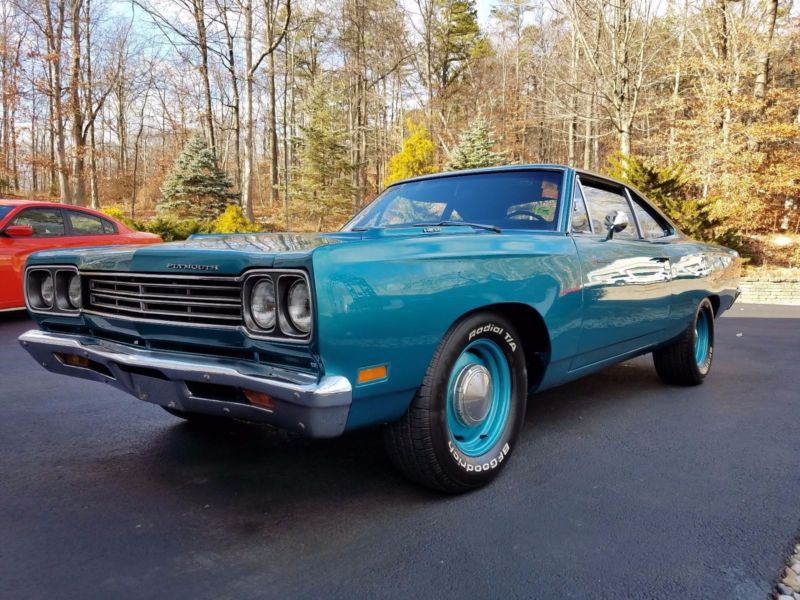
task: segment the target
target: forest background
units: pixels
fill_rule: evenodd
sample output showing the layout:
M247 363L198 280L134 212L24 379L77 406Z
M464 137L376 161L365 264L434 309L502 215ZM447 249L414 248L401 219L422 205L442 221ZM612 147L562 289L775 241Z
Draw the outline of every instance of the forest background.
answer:
M510 163L565 163L614 175L641 188L689 234L739 247L755 263L800 267L800 10L788 0L496 0L359 0L0 0L0 195L45 198L103 209L173 239L200 230L334 230L397 178L455 168ZM211 223L230 204L223 225Z

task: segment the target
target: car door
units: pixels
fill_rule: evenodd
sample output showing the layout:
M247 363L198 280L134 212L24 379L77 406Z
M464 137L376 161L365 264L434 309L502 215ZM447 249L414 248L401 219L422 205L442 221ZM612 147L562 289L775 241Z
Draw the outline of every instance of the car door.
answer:
M0 252L2 256L0 264L0 309L19 308L25 306L22 287L22 278L26 259L29 254L38 250L62 246L68 238L62 210L58 208L42 207L31 207L22 209L8 221L6 227L19 225L30 226L33 230L33 235L24 237L11 237L3 235L0 239Z
M585 175L577 175L574 188L578 200L585 203L585 223L576 229L574 213L572 232L582 269L584 302L582 329L577 354L571 365L572 369L580 368L630 352L649 345L659 332L667 328L671 301L670 281L671 277L670 254L664 246L652 243L641 235L634 205L626 188L614 182ZM605 216L620 210L627 217L628 225L610 238L604 224Z

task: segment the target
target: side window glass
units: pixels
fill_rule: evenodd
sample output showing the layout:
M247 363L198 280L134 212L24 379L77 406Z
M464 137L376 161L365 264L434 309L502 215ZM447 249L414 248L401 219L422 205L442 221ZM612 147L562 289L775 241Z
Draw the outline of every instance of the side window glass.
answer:
M85 213L73 211L68 211L72 231L74 235L94 235L103 234L103 222L101 218Z
M622 192L603 187L596 186L592 183L581 182L584 191L594 231L598 233L606 233L604 222L605 216L616 211L622 211L628 216L629 225L622 231L614 234L614 238L633 239L638 239L638 234L633 216L627 199Z
M571 229L573 233L591 233L589 218L586 208L585 202L579 186L576 179L574 189L572 215L571 218Z
M631 192L631 196L633 200L634 210L638 219L642 235L645 239L654 239L664 237L670 235L672 231L668 223L662 219L659 215L653 214L646 209L641 198L637 195Z
M65 230L62 212L57 209L31 208L23 211L13 219L11 225L23 225L32 227L34 237L56 237L65 235Z
M117 229L114 224L107 220L103 219L102 222L103 230L104 234L113 234L117 233Z

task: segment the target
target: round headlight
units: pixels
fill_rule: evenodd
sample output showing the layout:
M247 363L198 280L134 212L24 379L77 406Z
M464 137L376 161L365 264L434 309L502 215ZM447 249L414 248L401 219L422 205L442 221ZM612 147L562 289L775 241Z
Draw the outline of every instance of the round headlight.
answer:
M80 278L78 274L73 274L69 276L68 285L68 300L72 308L79 309L82 303L82 294Z
M293 326L303 333L309 333L311 325L311 310L309 289L304 280L299 280L291 285L288 294L288 315Z
M259 281L253 286L250 296L250 309L252 317L258 327L266 330L270 330L274 328L276 320L276 315L275 292L273 283L271 279L267 278Z
M53 276L48 273L43 277L41 281L40 294L43 302L46 307L52 307L54 300L54 283Z

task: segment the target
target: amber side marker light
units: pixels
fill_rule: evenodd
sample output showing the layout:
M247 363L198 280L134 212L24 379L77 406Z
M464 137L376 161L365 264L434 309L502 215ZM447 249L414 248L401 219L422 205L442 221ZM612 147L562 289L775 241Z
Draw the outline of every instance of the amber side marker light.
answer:
M56 353L57 358L64 364L75 367L90 368L92 362L87 358L72 354Z
M380 365L376 366L363 368L358 371L357 382L359 384L364 384L388 378L388 365Z
M262 392L246 389L242 389L242 392L247 399L251 404L267 410L274 410L275 406L274 402L271 396Z

